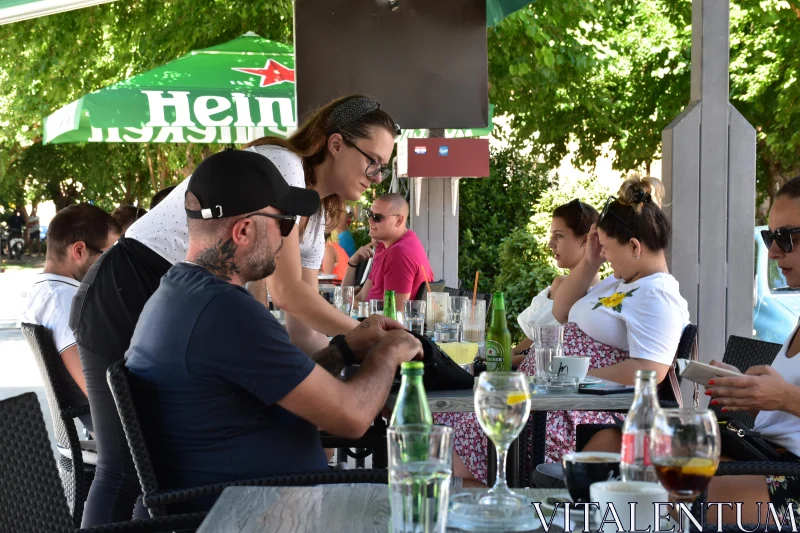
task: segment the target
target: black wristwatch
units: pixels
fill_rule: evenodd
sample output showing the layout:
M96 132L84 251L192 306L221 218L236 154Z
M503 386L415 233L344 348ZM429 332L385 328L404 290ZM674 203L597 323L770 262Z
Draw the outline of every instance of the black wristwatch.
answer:
M344 335L340 334L332 338L329 345L333 345L337 347L341 354L344 361L345 366L350 366L356 363L355 355L347 343Z

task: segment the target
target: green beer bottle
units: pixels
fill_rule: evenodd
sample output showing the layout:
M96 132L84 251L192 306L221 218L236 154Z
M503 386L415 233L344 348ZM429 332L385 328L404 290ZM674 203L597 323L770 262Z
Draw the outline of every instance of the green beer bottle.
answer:
M504 296L502 292L493 293L492 306L492 311L490 325L486 333L486 341L485 346L487 371L500 371L511 372L511 336L507 324L505 311Z
M395 320L397 319L396 306L395 291L391 290L384 290L384 309L383 313L385 317Z
M433 425L432 418L422 380L424 372L424 364L420 361L402 362L401 369L401 383L396 402L390 421L390 427L394 427L412 424L418 424Z

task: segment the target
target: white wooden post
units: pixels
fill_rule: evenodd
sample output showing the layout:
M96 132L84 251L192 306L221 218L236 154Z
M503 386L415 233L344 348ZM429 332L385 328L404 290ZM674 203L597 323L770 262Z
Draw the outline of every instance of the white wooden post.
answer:
M752 336L755 193L755 130L729 102L729 0L693 0L691 103L663 132L663 180L667 191L666 208L671 214L673 234L669 258L671 271L680 283L681 292L688 302L692 322L698 325L701 361L721 360L728 335Z

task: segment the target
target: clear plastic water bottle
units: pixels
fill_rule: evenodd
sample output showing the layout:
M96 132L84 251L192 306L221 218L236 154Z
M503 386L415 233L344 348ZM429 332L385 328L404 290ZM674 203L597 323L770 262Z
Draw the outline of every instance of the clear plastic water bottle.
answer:
M657 482L657 477L655 469L651 462L649 444L649 434L654 421L655 415L660 406L657 395L656 371L640 370L636 373L635 396L623 427L620 471L623 481L638 481Z

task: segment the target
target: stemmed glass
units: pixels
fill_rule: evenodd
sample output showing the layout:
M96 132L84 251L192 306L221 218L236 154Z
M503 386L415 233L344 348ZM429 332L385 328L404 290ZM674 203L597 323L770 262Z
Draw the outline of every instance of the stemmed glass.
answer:
M495 444L497 456L497 477L494 485L479 502L482 505L509 507L528 506L529 499L516 494L509 489L506 479L506 460L508 448L521 432L527 421L531 410L530 391L527 376L518 372L483 372L479 378L475 395L475 410L478 422L491 441Z
M720 457L720 437L718 421L713 411L686 408L682 409L661 409L657 411L650 435L650 450L652 462L656 469L658 479L676 503L690 504L704 491L717 469ZM687 518L681 525L681 531L690 532L690 525Z

